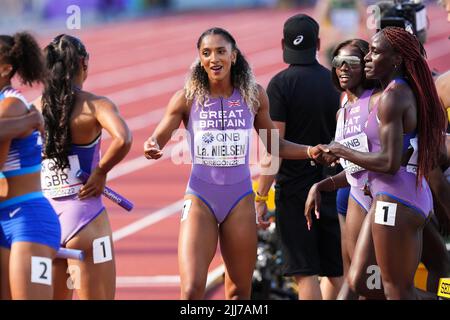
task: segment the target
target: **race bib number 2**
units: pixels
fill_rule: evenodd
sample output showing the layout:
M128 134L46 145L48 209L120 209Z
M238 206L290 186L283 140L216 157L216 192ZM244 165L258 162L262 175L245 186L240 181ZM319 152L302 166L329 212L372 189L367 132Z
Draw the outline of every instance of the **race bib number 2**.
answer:
M77 155L71 155L69 158L70 169L68 168L62 170L56 169L55 162L51 159L46 159L42 161L41 174L41 187L45 196L49 198L56 198L73 195L78 193L83 184L76 176L76 174L80 169L79 159Z

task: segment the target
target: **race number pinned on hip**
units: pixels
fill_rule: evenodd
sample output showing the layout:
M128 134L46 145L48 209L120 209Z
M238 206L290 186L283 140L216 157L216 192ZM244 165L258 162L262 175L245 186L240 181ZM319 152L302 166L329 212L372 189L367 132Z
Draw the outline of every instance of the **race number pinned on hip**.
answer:
M182 212L181 221L183 221L187 218L192 202L192 200L190 199L188 199L184 201Z
M39 257L31 256L31 283L38 283L48 285L52 285L52 260L49 258L43 257Z
M381 201L377 201L376 205L375 216L375 223L384 225L395 226L395 220L397 207L397 203L393 203Z
M406 171L417 175L418 163L418 150L419 152L418 143L418 138L416 137L411 139L410 140L410 144L413 149L413 152L409 160L408 161L406 168Z
M110 238L109 236L105 236L94 240L93 243L93 260L94 264L103 263L112 260L112 248Z

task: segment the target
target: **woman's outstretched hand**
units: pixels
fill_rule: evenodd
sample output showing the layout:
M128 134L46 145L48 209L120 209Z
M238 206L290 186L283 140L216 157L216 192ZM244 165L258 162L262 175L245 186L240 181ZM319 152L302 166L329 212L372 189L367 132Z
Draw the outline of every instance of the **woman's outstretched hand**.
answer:
M144 156L148 159L158 159L162 157L163 153L160 149L159 145L154 137L150 137L144 144Z
M320 144L318 145L310 148L310 154L312 159L323 165L330 165L334 166L335 163L338 162L339 158L334 155L331 151L327 145L322 145Z
M320 216L321 194L317 187L317 184L314 184L311 188L308 194L307 201L306 199L304 213L306 219L308 230L310 230L312 225L312 221L311 212L313 209L318 220Z

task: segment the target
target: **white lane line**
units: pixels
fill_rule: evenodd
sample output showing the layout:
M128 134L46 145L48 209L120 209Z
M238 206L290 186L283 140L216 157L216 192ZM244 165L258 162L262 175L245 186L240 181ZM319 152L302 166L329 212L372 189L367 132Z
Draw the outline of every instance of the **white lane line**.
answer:
M165 112L165 107L160 107L151 111L125 120L128 126L132 132L146 128L156 123L160 122ZM111 138L109 134L106 130L103 130L102 138L103 140Z
M177 275L161 275L157 276L120 276L116 278L116 287L120 288L121 287L159 287L163 286L166 287L171 286L178 287L180 284L180 277Z
M156 276L120 276L116 277L116 287L120 288L135 287L179 287L180 283L180 275L158 275ZM206 286L206 291L208 291L222 281L225 272L225 268L223 264L221 265L217 267L208 274Z
M139 231L160 221L170 216L179 211L181 212L181 209L183 205L183 200L180 200L155 212L151 213L144 217L132 223L113 232L113 241L116 242L130 235Z
M146 159L143 155L128 161L122 162L117 165L109 172L107 177L107 181L110 181L119 177L133 172L144 168L150 166L154 165L162 161L167 159L172 158L172 150L183 150L183 152L189 152L186 141L182 141L177 143L171 144L167 146L163 149L163 155L160 159L156 160L150 160ZM142 148L143 151L143 145Z
M225 272L225 268L224 264L222 264L208 274L208 276L205 291L207 292L223 281L223 277Z

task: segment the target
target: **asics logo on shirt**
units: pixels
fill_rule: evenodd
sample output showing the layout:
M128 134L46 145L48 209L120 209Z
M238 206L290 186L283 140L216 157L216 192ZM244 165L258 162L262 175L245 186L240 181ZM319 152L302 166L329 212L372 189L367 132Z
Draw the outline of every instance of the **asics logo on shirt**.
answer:
M294 39L293 43L296 47L297 46L302 42L304 38L303 35L299 35L295 38L297 39Z
M12 218L21 210L21 207L19 207L9 213L9 217Z

